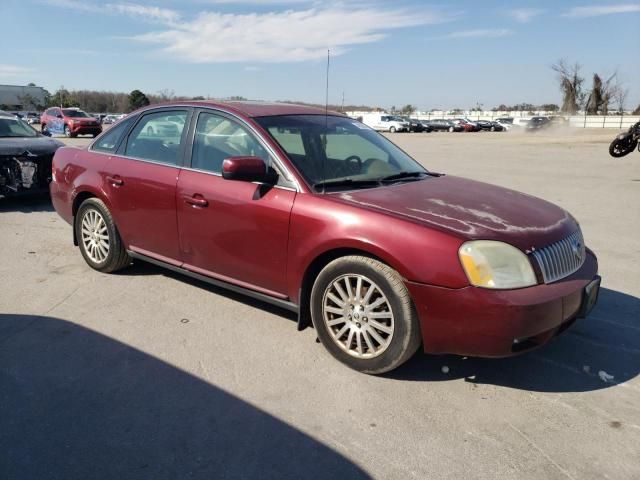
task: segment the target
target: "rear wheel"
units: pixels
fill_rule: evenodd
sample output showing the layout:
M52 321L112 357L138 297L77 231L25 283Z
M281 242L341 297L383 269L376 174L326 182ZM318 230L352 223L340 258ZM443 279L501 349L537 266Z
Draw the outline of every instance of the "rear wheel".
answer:
M76 236L82 256L90 267L96 270L107 273L114 272L128 266L131 260L123 246L121 239L109 210L103 202L96 198L91 198L84 201L80 207L75 218Z
M332 356L349 367L364 373L379 374L393 370L411 357L419 347L421 339L416 312L408 292L399 274L388 266L377 260L360 256L347 256L332 261L319 274L314 284L311 295L312 317L319 339Z

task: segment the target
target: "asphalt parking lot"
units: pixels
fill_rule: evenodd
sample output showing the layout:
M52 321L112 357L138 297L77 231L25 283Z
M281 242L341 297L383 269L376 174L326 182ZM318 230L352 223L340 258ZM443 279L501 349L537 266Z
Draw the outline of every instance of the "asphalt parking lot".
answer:
M392 139L432 170L474 178L520 190L550 200L569 210L581 223L587 245L598 253L603 284L599 303L593 313L543 349L516 358L496 360L417 355L398 370L379 378L356 373L338 363L317 343L312 329L296 332L295 317L284 311L139 262L115 276L91 271L72 243L71 228L55 213L46 198L0 201L0 478L27 479L168 478L236 478L543 479L640 479L640 166L640 153L616 160L608 156L607 147L615 132L578 130L529 135L510 133L446 134L394 134ZM78 145L90 142L90 138L67 141Z

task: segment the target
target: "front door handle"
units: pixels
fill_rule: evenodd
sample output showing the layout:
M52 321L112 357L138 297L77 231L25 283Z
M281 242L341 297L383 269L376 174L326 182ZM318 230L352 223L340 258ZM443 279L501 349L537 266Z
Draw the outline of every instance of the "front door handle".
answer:
M193 196L184 196L184 201L188 204L196 207L200 207L203 208L208 206L208 202L202 195L198 194L194 194Z
M120 187L120 186L124 185L124 182L120 176L116 175L112 176L106 176L106 180L114 186Z

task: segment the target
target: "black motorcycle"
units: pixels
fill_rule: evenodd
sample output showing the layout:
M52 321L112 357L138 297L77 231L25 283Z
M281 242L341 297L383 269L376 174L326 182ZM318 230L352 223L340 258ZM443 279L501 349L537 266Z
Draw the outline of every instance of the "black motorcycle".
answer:
M610 145L609 152L611 156L617 158L622 157L630 153L638 146L640 139L640 122L637 123L630 127L627 133L619 134Z

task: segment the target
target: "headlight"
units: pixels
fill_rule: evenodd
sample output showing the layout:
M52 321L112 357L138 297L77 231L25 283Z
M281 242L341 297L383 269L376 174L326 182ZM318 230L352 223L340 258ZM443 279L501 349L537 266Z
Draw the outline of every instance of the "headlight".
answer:
M508 244L497 241L480 240L465 242L459 249L459 258L470 283L474 286L495 289L511 289L531 286L537 283L535 275L529 260L523 252Z

